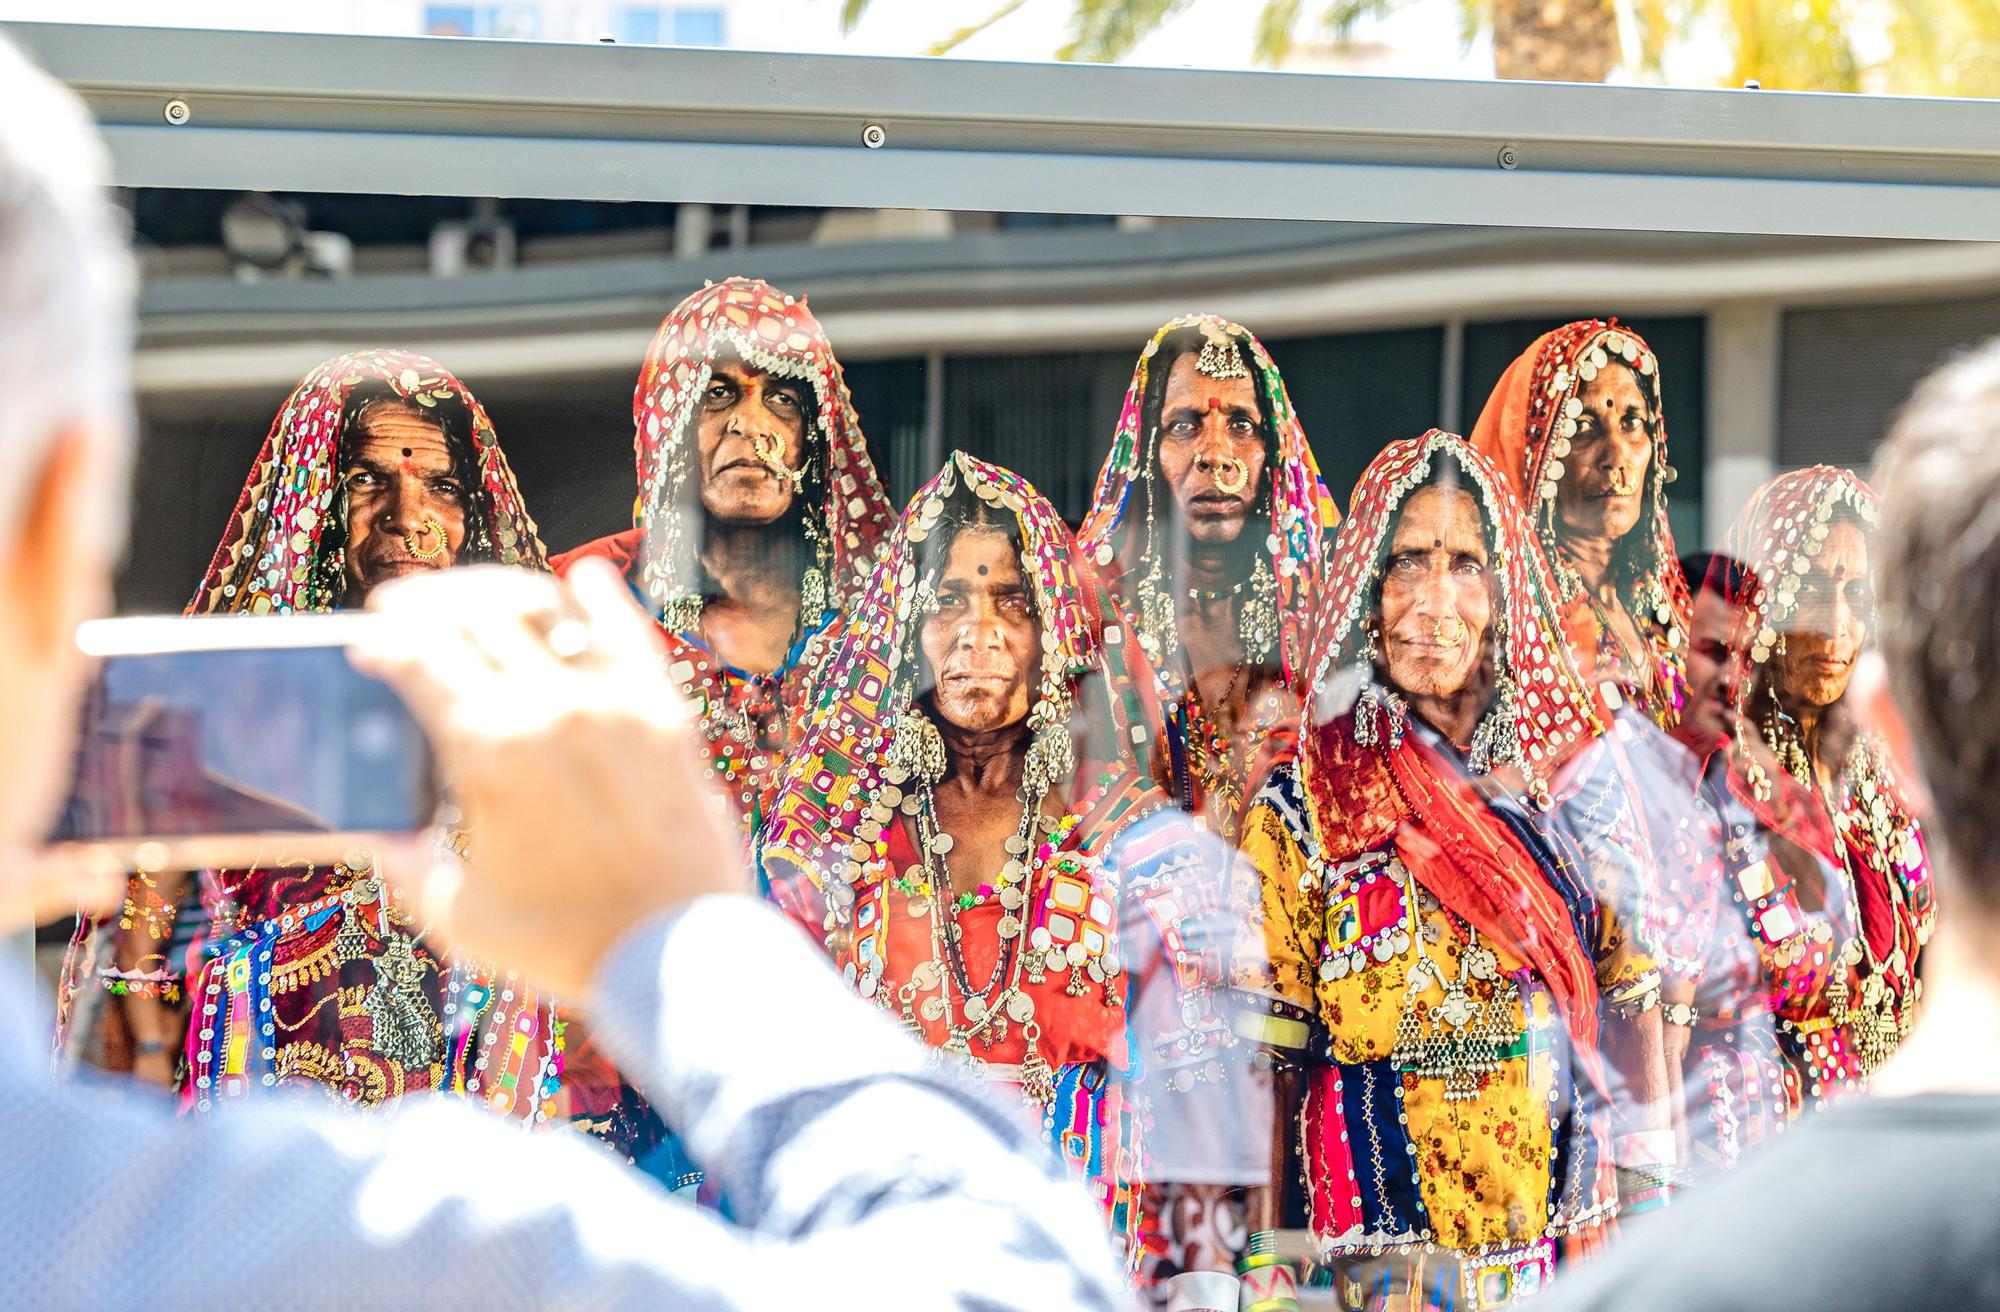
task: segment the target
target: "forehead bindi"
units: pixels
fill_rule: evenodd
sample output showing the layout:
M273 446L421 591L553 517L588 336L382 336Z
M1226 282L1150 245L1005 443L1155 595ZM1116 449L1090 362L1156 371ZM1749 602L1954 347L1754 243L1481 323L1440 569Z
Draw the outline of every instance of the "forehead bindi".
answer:
M1586 409L1609 414L1635 410L1643 412L1646 398L1636 375L1629 367L1622 364L1612 364L1599 371L1596 377L1579 389L1578 395Z
M999 593L1021 590L1022 578L1011 537L1000 531L982 529L963 532L954 542L943 573L942 583L960 590Z
M449 467L450 453L442 428L437 421L399 407L385 407L366 413L358 427L356 457L384 467L402 467L408 465L427 468L441 464Z
M1397 522L1391 549L1396 553L1439 551L1484 556L1485 550L1478 505L1472 494L1463 488L1433 487L1421 488L1408 499Z
M1865 575L1867 567L1867 546L1865 536L1852 522L1841 521L1831 526L1826 540L1815 562L1820 572L1837 581Z
M1208 413L1242 411L1261 416L1261 407L1254 381L1248 377L1215 379L1200 373L1197 367L1198 355L1190 352L1176 358L1170 370L1162 401L1162 408L1168 411L1191 410Z

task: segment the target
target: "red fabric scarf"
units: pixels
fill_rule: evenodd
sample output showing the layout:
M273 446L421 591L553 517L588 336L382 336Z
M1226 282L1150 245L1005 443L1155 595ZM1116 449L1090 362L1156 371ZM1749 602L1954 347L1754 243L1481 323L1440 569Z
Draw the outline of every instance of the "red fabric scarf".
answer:
M1599 999L1594 962L1588 946L1578 941L1568 906L1515 833L1472 788L1460 769L1412 733L1394 749L1364 747L1354 742L1349 716L1319 730L1308 768L1321 775L1313 789L1328 859L1338 859L1394 839L1397 854L1418 882L1447 909L1529 967L1550 991L1588 1070L1597 1069Z

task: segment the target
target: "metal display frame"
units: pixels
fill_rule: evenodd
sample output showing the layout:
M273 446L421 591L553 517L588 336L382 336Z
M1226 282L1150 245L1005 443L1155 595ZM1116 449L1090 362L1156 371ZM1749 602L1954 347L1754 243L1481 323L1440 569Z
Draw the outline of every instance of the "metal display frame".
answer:
M815 206L1059 212L1940 239L2000 240L2000 102L1754 91L1698 90L794 54L560 43L7 23L0 29L82 94L105 128L119 185Z

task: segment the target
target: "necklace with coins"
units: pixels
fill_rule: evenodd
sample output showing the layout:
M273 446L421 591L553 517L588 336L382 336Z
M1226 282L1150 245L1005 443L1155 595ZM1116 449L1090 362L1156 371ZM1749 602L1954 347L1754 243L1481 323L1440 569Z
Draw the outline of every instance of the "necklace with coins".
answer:
M1040 800L1024 807L1021 827L1005 840L1006 859L994 884L954 894L948 862L953 838L940 827L929 788L904 796L900 808L911 821L920 854L918 867L890 882L912 899L910 914L929 917L929 957L917 963L896 997L899 1021L921 1040L925 1024L942 1025L947 1036L939 1054L983 1070L988 1064L984 1056L1018 1024L1026 1049L1017 1074L1024 1102L1045 1109L1055 1098L1055 1072L1040 1049L1041 1030L1033 989L1053 974L1067 977L1064 994L1082 998L1098 987L1107 1006L1117 1005L1122 967L1113 953L1092 958L1079 943L1057 946L1041 926L1029 934L1026 923L1035 900L1035 876L1079 824L1076 809L1056 818L1042 814ZM1001 943L985 980L976 980L965 959L963 914L988 903L997 903L1003 912L995 928Z

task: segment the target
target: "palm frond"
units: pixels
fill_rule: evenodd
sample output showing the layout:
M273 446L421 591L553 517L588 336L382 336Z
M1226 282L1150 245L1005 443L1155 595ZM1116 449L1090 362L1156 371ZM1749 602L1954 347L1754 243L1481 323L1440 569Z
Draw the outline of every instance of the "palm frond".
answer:
M1637 48L1627 55L1639 73L1656 76L1663 73L1666 50L1673 41L1685 31L1692 6L1684 2L1677 7L1673 0L1622 0L1618 6L1623 24L1636 38Z
M1351 43L1356 26L1364 18L1384 18L1398 7L1398 0L1332 0L1320 17L1320 27L1335 44L1344 46Z
M1768 89L1815 91L1859 91L1862 69L1849 35L1856 17L1847 0L1801 0L1795 4L1770 5L1748 0L1729 0L1730 34L1734 64L1730 80L1737 85L1752 78Z
M1481 36L1490 30L1492 21L1492 9L1491 0L1458 0L1457 9L1458 34L1461 52L1469 50Z
M1069 41L1056 52L1057 59L1065 61L1094 62L1116 62L1127 56L1147 36L1153 33L1168 19L1185 9L1193 0L1075 0Z
M925 52L931 56L942 56L1014 13L1025 4L1027 0L1007 0L981 20L961 28L932 44Z
M1258 17L1253 44L1253 60L1260 64L1276 66L1289 54L1295 43L1295 33L1302 12L1303 0L1268 0Z
M1889 93L2000 97L2000 62L1992 53L2000 43L2000 0L1906 0L1896 5L1889 32L1891 54L1867 72L1871 90Z

